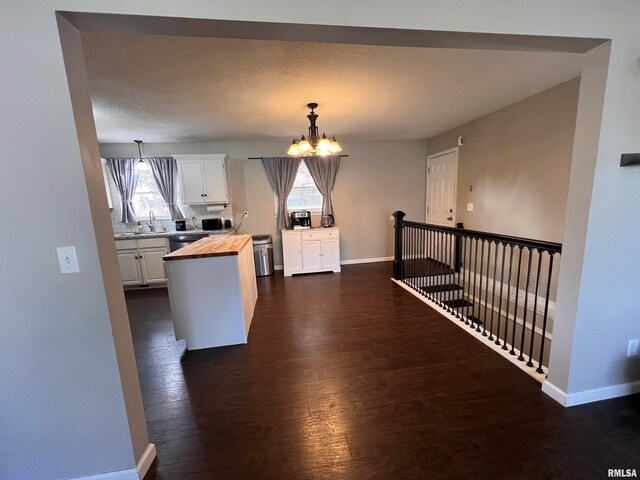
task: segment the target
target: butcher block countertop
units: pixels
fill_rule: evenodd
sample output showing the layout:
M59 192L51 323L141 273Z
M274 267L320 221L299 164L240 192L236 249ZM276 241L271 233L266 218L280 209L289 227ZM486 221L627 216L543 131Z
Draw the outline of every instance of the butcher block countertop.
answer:
M163 257L165 261L179 260L200 258L237 255L246 245L252 239L252 235L236 235L208 237L199 240L176 251L168 254Z

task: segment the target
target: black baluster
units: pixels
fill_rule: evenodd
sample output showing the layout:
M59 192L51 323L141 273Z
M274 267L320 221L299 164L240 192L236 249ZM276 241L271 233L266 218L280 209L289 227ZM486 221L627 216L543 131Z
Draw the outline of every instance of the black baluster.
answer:
M481 307L480 303L482 292L483 279L484 257L484 246L486 240L482 239L481 247L480 266L480 271L479 269L480 276L478 294L476 297L478 300L478 305L477 326L476 331L479 332L481 331L480 326L480 315ZM483 326L485 323L483 321Z
M531 336L529 350L529 359L526 365L530 367L535 366L532 362L532 355L534 342L537 311L538 296L540 275L542 258L542 251L538 250L538 258L537 271L535 285L535 291L533 313L532 319Z
M488 240L487 245L487 266L486 275L485 298L484 315L483 330L482 335L487 336L486 332L487 322L487 315L489 286L489 273L491 261L491 250L492 242Z
M501 342L500 343L500 339L502 312L502 307L504 280L505 261L507 244L502 244L501 274L500 279L499 303L498 310L498 317L497 321L498 327L498 332L496 337L495 344L499 346ZM506 339L507 334L506 329L506 321L505 324L505 330L504 334ZM503 349L507 350L505 345L503 345ZM506 345L506 340L504 342Z
M418 249L419 253L418 257L420 260L420 275L418 275L418 289L421 294L425 291L422 288L422 283L424 280L424 276L422 273L422 265L424 262L424 230L421 226L419 231L418 229Z
M478 247L479 241L477 237L475 240L474 271L473 274L473 293L471 317L471 328L474 328L474 318L477 322L477 317L475 317L476 303L476 293L478 285L477 278Z
M542 333L539 356L539 364L537 370L535 371L541 374L544 373L542 366L544 352L544 348L547 322L548 318L548 308L550 296L551 283L552 279L552 271L553 265L554 253L549 252L549 263L548 272L546 293L543 317L543 322Z
M498 255L499 245L496 241L495 247L494 258L493 279L491 297L492 295L491 307L491 311L489 340L493 340L493 323L495 307L495 291L497 271L497 261Z
M512 336L511 349L510 354L515 356L515 349L514 349L517 324L517 315L519 296L519 289L521 268L521 264L523 247L518 245L519 250L518 259L518 263L516 279L515 299L514 306L514 312L513 323Z
M528 291L530 284L531 274L532 254L532 250L528 247L528 256L527 275L525 293L525 298L523 314L523 323L521 339L520 346L520 354L517 360L524 361L523 352L526 330L526 324L528 309Z
M453 280L452 275L454 271L454 267L453 262L454 258L452 244L453 246L453 236L447 232L446 236L447 240L447 249L448 253L447 257L448 267L445 283L448 285L453 285ZM448 309L450 313L454 313L454 308L450 305L454 297L454 291L450 289L447 290L448 305Z
M470 284L470 273L471 269L472 257L473 239L470 237L466 237L466 242L468 245L468 253L467 260L465 264L465 275L463 279L463 300L470 298L471 289ZM464 318L465 324L469 325L469 316L466 309L465 312ZM467 282L464 282L465 277Z
M455 284L463 286L461 293L461 298L464 298L464 279L461 268L463 264L466 270L466 261L465 256L466 240L464 236L459 236L459 245L458 270ZM461 319L460 306L456 310L456 318ZM461 276L462 278L462 284L461 281Z

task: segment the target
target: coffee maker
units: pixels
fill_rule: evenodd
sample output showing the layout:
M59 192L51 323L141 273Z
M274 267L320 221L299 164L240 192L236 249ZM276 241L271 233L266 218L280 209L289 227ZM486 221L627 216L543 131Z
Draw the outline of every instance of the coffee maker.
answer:
M291 225L292 229L296 230L301 229L311 229L311 215L310 211L299 211L297 212L291 212Z

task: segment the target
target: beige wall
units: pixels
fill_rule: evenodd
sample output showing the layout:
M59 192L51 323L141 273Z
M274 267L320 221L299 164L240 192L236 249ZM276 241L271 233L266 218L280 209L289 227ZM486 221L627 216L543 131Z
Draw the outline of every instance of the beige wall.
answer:
M424 219L426 141L395 141L363 142L343 140L344 153L350 156L342 160L334 190L334 204L336 224L341 230L341 260L355 260L388 257L393 255L393 228L389 216L397 209L405 211L409 219ZM275 264L282 265L280 236L276 230L274 198L261 161L247 159L256 156L282 156L287 144L287 138L280 141L246 142L221 142L145 144L145 155L159 155L209 153L225 153L231 156L227 171L236 222L244 210L249 210L249 217L245 219L241 231L256 234L273 234L275 241ZM102 157L131 156L132 144L101 144L100 149ZM314 218L314 224L319 224L319 218Z
M566 209L580 80L576 78L430 139L428 143L430 155L456 146L458 136L464 136L465 143L459 150L457 205L456 221L464 223L465 228L550 241L562 242ZM474 212L468 212L466 208L468 202L474 203Z

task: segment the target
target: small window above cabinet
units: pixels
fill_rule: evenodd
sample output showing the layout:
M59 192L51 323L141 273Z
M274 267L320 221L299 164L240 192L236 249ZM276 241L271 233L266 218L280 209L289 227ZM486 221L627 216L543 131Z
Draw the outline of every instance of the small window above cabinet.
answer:
M208 155L173 155L177 162L182 203L186 205L199 204L221 204L229 202L228 198L227 183L225 165L227 158L226 154L210 154Z

